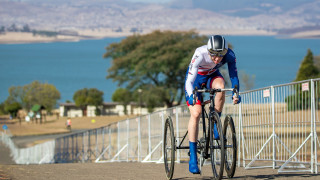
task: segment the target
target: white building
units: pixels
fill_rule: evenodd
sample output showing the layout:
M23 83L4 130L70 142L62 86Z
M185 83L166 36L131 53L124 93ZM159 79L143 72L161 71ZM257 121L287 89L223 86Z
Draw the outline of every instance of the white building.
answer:
M67 116L68 117L80 117L85 116L92 117L96 116L96 106L87 106L87 108L83 111L73 103L61 103L59 108L61 117ZM110 103L103 103L103 105L99 106L98 109L100 109L101 115L118 115L120 116L125 115L124 106L121 104L116 102L112 102ZM140 108L140 106L135 103L130 103L127 107L127 114L130 115L141 115L148 114L148 109L146 108ZM166 108L164 107L162 108L157 108L154 110L161 110Z

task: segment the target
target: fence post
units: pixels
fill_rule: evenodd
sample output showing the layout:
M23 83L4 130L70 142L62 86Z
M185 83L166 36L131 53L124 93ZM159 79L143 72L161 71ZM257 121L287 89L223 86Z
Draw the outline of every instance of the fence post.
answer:
M99 156L99 150L98 143L99 145L98 140L98 134L99 130L98 129L94 130L96 131L96 136L95 134L96 137L95 138L96 142L95 147L96 145L95 152L95 157Z
M315 102L314 103L314 114L313 112L314 118L313 117L314 121L314 148L315 152L314 153L314 157L315 173L318 173L318 169L317 162L318 164L317 155L317 142L318 138L316 128L316 113L315 115L316 111L316 102ZM314 89L314 99L313 97L314 101L315 101L315 97L316 98L319 98L317 94L316 93L318 92L317 89ZM317 100L317 104L319 103L318 101L320 100ZM315 88L315 84L314 86L311 86ZM317 107L318 109L318 104ZM314 80L313 81L314 83Z
M120 122L118 122L117 125L117 140L118 138L117 147L117 151L118 153L121 149L120 144L120 132L119 134L120 130ZM121 156L116 157L118 158L118 162L119 161L120 157Z
M129 143L129 124L130 122L128 118L126 122L128 123L126 123L127 125L127 163L129 160L129 146L130 148Z
M271 86L271 95L272 111L272 124L273 132L272 130L273 138L272 136L273 141L272 139L273 149L273 169L277 168L276 167L276 149L275 144L276 146L275 141L275 99L274 88L275 87Z
M148 154L152 152L151 141L151 117L149 113L148 115ZM150 158L151 160L151 157Z
M241 165L240 161L241 159L241 141L242 143L241 139L241 135L242 119L242 113L241 102L239 105L238 120L239 121L238 124L238 151L239 149L238 154L238 167L242 166ZM244 157L243 158L244 160Z
M163 143L162 141L162 147L161 151L163 151L164 147L164 140L163 142L164 136L164 123L165 125L164 118L164 110L162 110L161 113L162 129L161 133L162 131L162 139ZM162 156L164 156L164 152L162 152Z
M111 127L110 129L111 125L109 125L108 128L109 142L109 147L111 148L108 149L109 153L108 152L108 157L110 160L112 156L111 155L112 152L111 151L112 144L111 143Z
M141 116L139 116L138 119L138 162L140 162L140 158L141 144Z
M82 140L82 152L83 152L82 157L82 161L84 164L85 160L85 152L86 154L85 149L85 133L83 133Z
M102 146L101 151L102 153L105 148L104 141L105 143L104 137L105 139L104 135L105 137L105 131L106 127L102 127L101 131L102 135ZM104 156L103 155L103 157L104 157Z
M315 172L314 170L314 166L316 165L315 163L314 150L315 136L314 132L315 112L315 100L314 83L313 79L309 80L311 81L311 135L312 133L311 138L311 172L313 173Z

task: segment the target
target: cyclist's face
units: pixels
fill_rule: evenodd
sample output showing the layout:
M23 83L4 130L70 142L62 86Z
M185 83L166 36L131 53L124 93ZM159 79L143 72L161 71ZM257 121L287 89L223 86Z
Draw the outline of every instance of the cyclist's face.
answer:
M209 54L210 57L212 61L216 64L220 63L222 61L223 57L216 56L212 56Z

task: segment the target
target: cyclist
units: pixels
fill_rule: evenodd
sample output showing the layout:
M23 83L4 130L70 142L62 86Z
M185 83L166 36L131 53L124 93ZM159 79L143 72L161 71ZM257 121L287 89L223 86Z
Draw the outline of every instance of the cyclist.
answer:
M236 62L236 58L234 52L230 49L229 49L226 41L224 37L220 35L214 35L209 38L207 45L204 45L196 49L188 68L186 75L185 84L185 92L186 102L189 108L191 116L189 121L188 128L190 151L189 170L191 173L198 174L200 173L197 163L197 143L198 129L199 121L201 113L201 103L202 99L195 99L200 96L194 97L193 92L194 88L198 87L199 90L204 83L207 88L216 88L216 89L225 87L225 82L223 77L219 71L220 67L227 63L230 79L232 83L232 89L237 85L239 91L239 81L237 73ZM225 92L221 92L216 94L215 99L215 109L221 117L221 114L225 100ZM232 96L233 102L235 104L241 102L241 97L237 98L234 96ZM217 130L214 124L214 138L219 139Z

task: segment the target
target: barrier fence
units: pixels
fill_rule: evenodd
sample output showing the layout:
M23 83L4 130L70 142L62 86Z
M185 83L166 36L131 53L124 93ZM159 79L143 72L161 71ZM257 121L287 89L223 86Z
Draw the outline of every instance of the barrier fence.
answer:
M233 105L230 96L226 96L226 101L221 119L223 121L226 114L230 114L233 118L236 128L238 148L238 166L242 165L245 169L270 167L276 169L280 172L305 172L318 173L319 162L318 157L320 145L318 135L320 131L319 112L320 79L309 80L268 87L241 93L242 101L239 105ZM33 155L28 150L17 151L11 141L2 134L2 140L12 149L13 157L17 157L16 163L52 163L81 162L94 162L99 163L125 161L152 162L163 163L163 140L164 122L169 115L172 119L174 126L176 140L178 145L187 130L190 115L187 105L181 105L161 111L111 124L107 126L58 138L51 142L37 145L37 155ZM176 162L182 162L188 161L188 150L177 150L176 155ZM38 158L23 161L23 157L30 157L37 156ZM186 139L184 145L188 145L188 140ZM199 129L201 134L202 127L200 125Z

